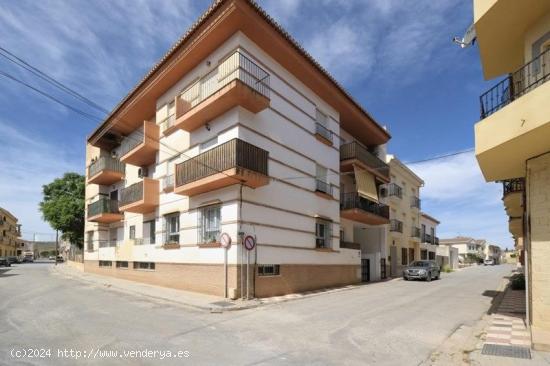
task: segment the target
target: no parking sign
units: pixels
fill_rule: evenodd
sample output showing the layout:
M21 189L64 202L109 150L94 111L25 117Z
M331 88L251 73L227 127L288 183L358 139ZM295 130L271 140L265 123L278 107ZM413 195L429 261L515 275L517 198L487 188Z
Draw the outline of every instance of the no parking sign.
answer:
M244 247L249 251L253 250L254 249L256 245L256 241L254 237L250 235L247 235L244 239Z

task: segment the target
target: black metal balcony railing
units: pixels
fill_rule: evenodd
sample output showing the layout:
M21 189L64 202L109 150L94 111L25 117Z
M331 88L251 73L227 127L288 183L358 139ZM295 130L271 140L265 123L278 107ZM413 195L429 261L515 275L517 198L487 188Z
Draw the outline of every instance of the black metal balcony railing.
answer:
M268 152L242 140L236 138L229 141L196 156L186 161L176 165L176 187L192 182L229 169L238 167L251 170L268 176Z
M317 179L316 182L316 191L322 192L327 194L332 195L332 186L328 183L322 180Z
M385 188L382 192L383 192L383 196L388 197L394 196L400 198L402 198L403 193L402 192L402 187L401 187L395 183L389 183L391 184L387 184Z
M485 118L532 90L543 84L545 82L550 79L550 50L547 50L513 73L480 96L481 115L481 119Z
M365 148L356 142L350 142L352 143L347 143L340 146L340 160L356 159L374 170L379 174L389 180L389 167L387 164Z
M113 171L123 173L125 172L125 164L121 162L117 159L110 157L105 157L105 156L97 159L96 161L92 162L88 168L88 177L92 177L101 172L105 170Z
M420 198L416 197L412 197L411 200L411 206L412 208L416 208L420 209L421 207L421 202Z
M523 192L525 189L525 179L523 178L517 178L508 180L502 182L503 184L503 197L510 193L519 192Z
M432 235L425 233L423 236L422 242L423 241L425 243L429 243L433 244L434 243L434 239L433 239Z
M143 181L140 181L122 189L121 193L120 206L124 206L141 200L143 199Z
M416 227L412 227L411 234L412 237L416 238L420 238L421 234L421 232L420 228Z
M119 206L118 201L105 197L100 197L98 200L88 205L88 209L87 211L88 217L91 217L103 214L112 213L119 213Z
M317 122L316 123L316 133L332 143L332 133L328 128Z
M432 242L436 245L439 245L439 238L438 237L434 237L434 242Z
M394 232L398 232L402 233L403 231L403 222L399 220L395 219L391 219L390 222L390 231Z
M362 197L356 192L349 193L345 193L341 194L340 201L340 210L354 209L358 209L389 219L389 208L387 205L374 202Z

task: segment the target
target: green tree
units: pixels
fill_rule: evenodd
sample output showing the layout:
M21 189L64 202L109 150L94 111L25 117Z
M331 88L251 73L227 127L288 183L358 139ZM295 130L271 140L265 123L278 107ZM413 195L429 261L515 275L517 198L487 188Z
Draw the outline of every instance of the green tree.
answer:
M61 232L62 238L81 248L83 247L84 225L85 195L85 177L76 173L65 173L63 177L55 179L53 182L43 186L43 200L40 204L40 210L45 221L49 223L52 228Z

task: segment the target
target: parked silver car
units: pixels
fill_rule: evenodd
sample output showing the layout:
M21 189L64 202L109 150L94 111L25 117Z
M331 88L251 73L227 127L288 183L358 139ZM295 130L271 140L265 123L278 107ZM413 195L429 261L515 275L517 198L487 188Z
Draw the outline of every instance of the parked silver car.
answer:
M436 262L428 260L421 260L412 262L404 269L403 274L403 280L416 279L420 279L430 281L433 279L440 279L440 267Z

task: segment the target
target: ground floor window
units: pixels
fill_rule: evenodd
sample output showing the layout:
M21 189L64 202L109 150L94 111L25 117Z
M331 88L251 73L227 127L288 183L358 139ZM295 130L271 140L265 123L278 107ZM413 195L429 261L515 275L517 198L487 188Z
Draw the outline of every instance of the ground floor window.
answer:
M116 268L123 268L127 269L128 267L128 261L116 261Z
M280 265L259 265L258 268L258 275L261 276L273 276L280 275Z
M316 248L330 248L331 231L330 228L331 222L324 220L317 220L315 229L316 241Z
M428 259L428 257L427 250L423 249L422 251L421 249L421 259L424 260Z
M133 262L133 268L137 270L155 270L155 263L153 262Z
M415 252L414 248L409 248L409 255L408 259L409 263L414 261L415 259Z
M180 216L179 212L170 214L164 216L166 225L165 232L165 243L179 243L179 239L180 235L179 233L180 223Z
M407 252L407 248L402 248L401 251L401 264L404 265L408 265Z
M99 267L112 267L112 261L100 260L99 263Z
M431 251L427 254L429 254L429 260L435 260L435 252L431 252Z
M219 205L210 206L204 207L199 210L199 234L198 243L211 243L215 242L219 240L219 236L221 232L221 206Z

